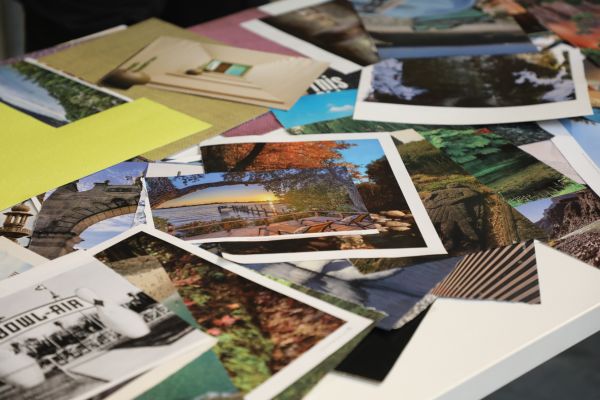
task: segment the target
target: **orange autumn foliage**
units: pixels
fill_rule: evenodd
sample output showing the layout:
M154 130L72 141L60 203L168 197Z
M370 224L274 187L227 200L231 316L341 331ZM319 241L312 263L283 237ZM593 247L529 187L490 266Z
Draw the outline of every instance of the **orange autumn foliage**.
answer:
M339 162L343 157L339 150L346 149L353 145L339 141L315 141L313 142L274 143L247 143L210 146L202 149L207 171L213 172L238 171L264 171L286 169L322 168L333 166L345 166L354 176L357 172L355 164Z

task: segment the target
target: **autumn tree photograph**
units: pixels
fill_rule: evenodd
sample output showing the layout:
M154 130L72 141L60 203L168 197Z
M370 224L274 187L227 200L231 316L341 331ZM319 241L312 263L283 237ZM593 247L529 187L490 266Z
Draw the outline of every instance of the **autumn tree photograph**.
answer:
M160 229L186 240L202 240L227 237L234 238L263 237L296 234L331 234L337 232L347 233L358 231L369 233L378 233L372 228L373 222L348 169L344 166L331 166L327 168L300 168L253 172L232 172L162 178L147 178L147 186L154 223Z
M205 171L213 173L218 172L223 173L225 179L241 171L246 171L256 177L272 174L279 168L331 168L335 166L343 166L349 173L356 191L354 195L360 198L365 208L364 219L359 215L346 217L346 221L355 224L371 223L367 226L376 229L379 233L348 236L310 238L274 243L264 242L222 244L234 253L255 254L274 252L284 252L295 247L309 251L351 249L408 248L426 246L399 182L387 158L380 141L376 139L360 139L358 140L336 140L233 144L208 146L201 148ZM304 193L307 198L311 193Z
M283 369L319 342L343 325L344 321L331 315L204 260L174 245L142 232L114 245L96 255L99 260L114 268L122 267L124 263L131 265L153 262L160 264L183 299L184 303L201 329L217 338L218 342L213 349L237 388L244 393L249 392ZM150 283L141 281L139 285L143 287Z

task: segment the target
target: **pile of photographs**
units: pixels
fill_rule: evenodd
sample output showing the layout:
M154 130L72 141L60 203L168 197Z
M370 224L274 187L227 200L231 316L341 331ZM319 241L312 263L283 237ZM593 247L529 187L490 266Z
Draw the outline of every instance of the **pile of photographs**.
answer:
M75 132L84 142L90 129L117 140L120 132L102 129L113 118L133 127L148 115L130 110L146 98L203 121L211 137L205 140L178 137L161 149L126 144L139 152L94 164L103 166L53 177L43 192L12 193L0 216L0 400L17 398L57 400L98 398L295 399L304 396L332 369L377 383L385 379L437 298L518 303L534 309L544 303L535 254L543 245L600 269L600 19L600 7L588 1L478 0L436 2L381 0L280 0L248 12L198 26L199 36L154 19L65 45L38 60L27 59L0 66L0 124L8 130L38 129L45 134ZM38 156L37 170L57 161ZM24 133L23 147L39 147ZM58 171L74 167L67 163L52 166ZM67 159L69 150L50 149Z

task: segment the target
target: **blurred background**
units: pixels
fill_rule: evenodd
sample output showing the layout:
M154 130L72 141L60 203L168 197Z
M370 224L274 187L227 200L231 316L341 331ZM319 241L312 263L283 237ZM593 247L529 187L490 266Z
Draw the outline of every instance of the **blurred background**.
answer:
M218 1L156 0L0 0L0 59L19 56L25 53L45 48L121 24L132 24L151 17L157 17L183 27L191 26L251 7L255 7L270 2L266 0L222 0ZM523 399L534 400L575 399L582 400L600 399L600 334L596 334L500 389L487 398L494 400L506 400Z
M0 0L0 59L19 56L25 53L45 48L122 24L132 24L154 16L182 27L186 27L217 18L248 8L266 4L268 0L226 0L216 1L166 0Z

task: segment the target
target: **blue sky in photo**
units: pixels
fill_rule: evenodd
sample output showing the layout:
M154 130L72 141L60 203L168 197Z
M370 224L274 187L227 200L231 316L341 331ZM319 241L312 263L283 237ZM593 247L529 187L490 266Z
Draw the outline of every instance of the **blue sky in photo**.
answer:
M546 198L524 204L515 208L528 219L533 222L538 222L543 216L544 210L548 208L552 203L552 198Z
M94 246L114 237L132 227L134 220L134 214L132 213L106 219L90 226L79 235L82 241L73 247L77 249L88 249Z
M287 111L270 109L282 125L287 128L312 123L342 118L353 115L357 92L356 88L337 92L307 95L303 96Z
M143 162L123 162L110 167L86 177L80 179L77 184L79 192L89 190L93 187L95 183L100 183L108 180L111 185L132 184L135 180L135 178L143 176L147 167L147 163Z
M580 146L584 150L588 156L596 165L600 167L600 123L588 120L585 122L579 120L565 119L560 121L561 122Z
M384 152L378 140L374 139L368 139L366 140L344 140L345 143L353 144L355 146L351 146L347 149L338 151L342 154L343 158L342 162L349 162L359 166L359 170L362 174L366 174L366 166L373 161L378 159L384 156Z
M405 0L392 7L386 9L382 14L393 17L405 19L411 18L437 15L458 12L469 8L475 6L475 0L437 0L433 1L415 0ZM372 3L368 0L350 0L353 4L360 8L360 5Z
M53 97L44 89L22 75L16 70L9 66L0 66L0 100L20 108L60 121L67 121L66 112L58 100Z
M170 178L171 183L178 189L180 189L197 184L218 182L223 181L223 177L226 173L215 172L217 173L209 173L201 175L191 175L184 177L174 177Z
M14 257L6 251L0 250L0 280L10 277L13 273L21 273L33 267L31 264L20 259Z

